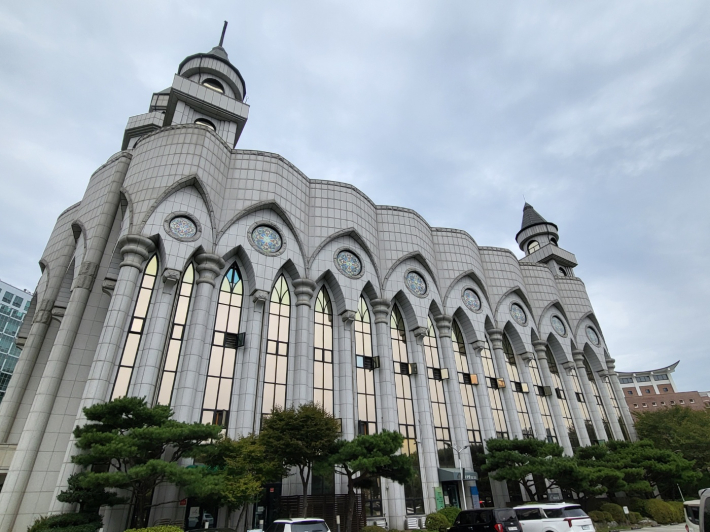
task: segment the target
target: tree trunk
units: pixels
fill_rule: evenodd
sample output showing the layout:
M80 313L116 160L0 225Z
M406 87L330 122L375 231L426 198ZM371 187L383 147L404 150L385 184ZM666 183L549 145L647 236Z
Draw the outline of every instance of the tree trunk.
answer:
M308 501L307 497L307 493L308 483L310 475L310 469L304 468L299 468L299 470L302 482L303 504L302 516L303 518L307 517Z
M352 474L348 474L348 510L346 522L346 532L352 532L352 526L354 517L355 505L356 500L355 497L354 482Z

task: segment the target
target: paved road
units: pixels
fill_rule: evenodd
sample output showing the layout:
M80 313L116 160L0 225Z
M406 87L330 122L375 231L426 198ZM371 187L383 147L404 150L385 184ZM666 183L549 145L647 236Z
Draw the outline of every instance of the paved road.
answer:
M684 523L680 524L672 525L668 525L657 527L646 527L638 530L650 531L665 532L685 532L685 524Z

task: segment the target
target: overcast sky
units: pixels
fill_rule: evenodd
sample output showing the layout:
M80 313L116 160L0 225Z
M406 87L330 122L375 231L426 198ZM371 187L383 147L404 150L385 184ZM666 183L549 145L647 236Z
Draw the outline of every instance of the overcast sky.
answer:
M37 264L58 214L83 196L90 174L120 148L127 117L147 112L151 94L169 86L182 58L217 45L224 19L230 22L224 46L246 81L250 118L238 147L275 152L287 158L310 178L352 182L377 203L417 209L432 225L465 229L482 245L517 249L514 237L520 226L524 196L544 217L560 226L560 245L578 256L577 275L584 280L618 370L649 370L682 360L674 377L681 390L709 390L710 339L710 237L710 3L705 0L675 2L633 1L556 2L392 1L353 2L272 0L256 2L162 1L66 1L6 0L0 6L0 207L6 228L1 237L0 279L33 291L41 272Z

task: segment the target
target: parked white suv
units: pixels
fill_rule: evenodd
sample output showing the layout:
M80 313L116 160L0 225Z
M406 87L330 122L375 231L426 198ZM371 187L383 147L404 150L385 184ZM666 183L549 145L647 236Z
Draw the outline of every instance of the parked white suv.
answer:
M319 518L289 518L285 519L276 519L266 530L266 532L330 532L329 528L324 520Z
M524 532L591 532L595 530L592 520L582 509L579 505L567 503L548 503L546 504L531 504L515 507L514 509Z

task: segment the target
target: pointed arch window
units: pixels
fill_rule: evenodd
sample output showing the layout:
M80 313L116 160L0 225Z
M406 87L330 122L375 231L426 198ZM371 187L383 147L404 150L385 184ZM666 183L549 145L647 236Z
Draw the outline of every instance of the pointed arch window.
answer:
M589 438L592 443L597 443L598 441L591 419L591 415L587 404L587 400L583 392L579 378L577 374L577 368L570 369L570 375L573 385L576 399L579 404Z
M452 323L452 339L453 349L457 367L458 379L464 410L464 415L466 419L468 438L470 444L482 444L479 420L476 407L470 368L466 353L466 350L463 335L456 321Z
M365 300L361 296L354 324L355 338L356 368L358 423L358 434L376 434L377 428L376 401L374 371L375 364L372 355L372 338L370 313Z
M554 355L548 346L546 349L547 358L550 371L556 396L560 403L563 418L568 434L570 444L573 449L578 449L581 445L573 419L565 390Z
M238 338L243 298L243 282L237 265L233 264L223 278L220 287L213 337L204 394L201 419L202 423L222 425L225 429L228 425L235 368L236 353L239 343Z
M264 383L264 390L262 402L262 416L269 416L275 407L284 408L286 403L286 392L289 346L289 337L291 301L288 285L283 274L277 281L271 293L269 308L269 318L266 353Z
M523 382L517 367L514 351L507 335L503 333L502 343L505 356L506 364L515 402L518 417L524 438L534 438L534 434L527 404L525 391L528 387L527 383Z
M314 402L321 405L330 414L334 413L333 395L333 315L331 302L325 287L322 287L317 297L315 307L314 362Z
M587 377L592 389L593 394L601 416L603 426L607 437L607 441L615 440L611 427L607 413L605 410L598 385L596 381L594 373L585 356L583 361Z
M549 401L549 397L545 393L543 382L535 354L533 353L530 360L529 365L530 372L535 394L537 399L543 423L546 433L546 441L553 443L558 443Z
M430 399L434 424L434 429L437 446L437 452L439 460L439 467L455 467L454 455L451 446L451 439L447 408L444 392L441 367L436 334L430 318L427 319L427 333L423 340L427 369Z
M158 393L157 403L163 405L169 405L171 401L178 364L184 337L188 314L194 283L194 267L191 263L186 269L182 277L174 308L170 333L167 343L163 372Z
M623 419L621 411L610 380L612 377L607 376L603 378L604 384L607 388L614 410L614 413L617 417L623 436L626 441L629 441L630 439L626 425Z
M158 260L156 254L148 262L144 272L128 331L118 371L112 392L111 399L122 397L127 395L138 351L143 335L148 312L154 290L158 269Z
M491 352L489 340L486 337L485 346L481 351L481 360L486 381L497 438L509 439L509 434L502 399L501 392Z
M416 472L415 476L405 487L405 501L408 514L424 514L423 495L416 438L416 429L413 408L413 399L410 378L410 365L408 357L405 326L399 307L395 306L391 312L390 327L394 366L395 388L398 413L399 429L404 438L402 451L413 458L413 466Z

